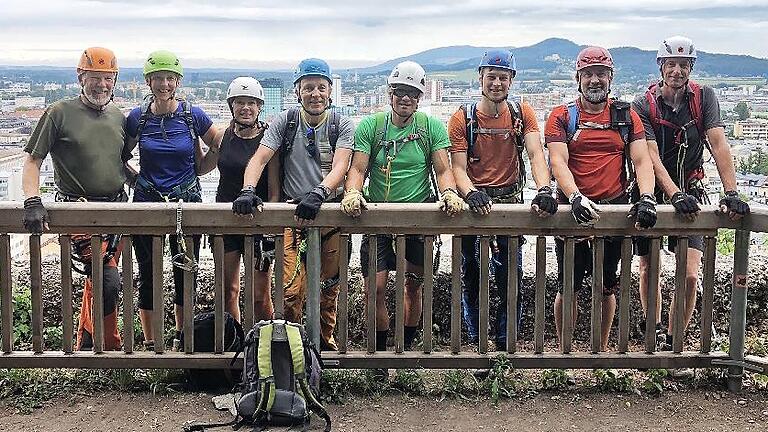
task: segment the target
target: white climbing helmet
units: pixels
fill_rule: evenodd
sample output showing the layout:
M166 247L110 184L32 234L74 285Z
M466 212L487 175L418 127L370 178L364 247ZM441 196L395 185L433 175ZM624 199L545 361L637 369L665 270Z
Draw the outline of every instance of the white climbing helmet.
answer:
M400 63L393 69L388 78L387 82L389 86L400 85L407 85L417 89L424 94L426 85L425 78L425 70L418 63L411 61L405 61Z
M683 36L673 36L665 39L661 44L657 53L657 64L661 66L666 58L690 58L692 66L697 57L696 49L691 39Z
M259 81L251 77L236 77L230 84L227 91L227 102L231 109L234 98L240 96L252 97L264 103L264 91Z

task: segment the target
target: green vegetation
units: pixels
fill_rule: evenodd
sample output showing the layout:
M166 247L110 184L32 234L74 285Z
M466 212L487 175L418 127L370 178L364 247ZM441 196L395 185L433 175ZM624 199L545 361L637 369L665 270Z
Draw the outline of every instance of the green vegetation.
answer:
M736 112L738 116L739 120L744 121L742 120L747 120L750 116L751 111L748 105L745 101L740 101L734 108L734 112Z
M750 153L748 157L739 160L736 166L737 171L741 173L750 173L755 174L768 175L768 154L761 148L759 148L755 151Z

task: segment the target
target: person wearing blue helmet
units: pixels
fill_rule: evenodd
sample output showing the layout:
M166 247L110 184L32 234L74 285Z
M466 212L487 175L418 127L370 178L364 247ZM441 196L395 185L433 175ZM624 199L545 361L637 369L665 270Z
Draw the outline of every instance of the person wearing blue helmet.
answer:
M261 143L245 169L244 187L233 204L233 212L239 215L252 217L261 211L262 201L255 192L255 187L267 163L277 154L280 160L281 200L296 203L295 217L300 229L289 228L284 231L284 274L285 304L284 311L285 319L301 323L304 299L307 287L304 255L306 235L301 227L310 225L317 215L323 202L340 200L343 192L341 188L352 156L354 127L350 119L330 109L331 103L332 78L330 68L324 60L310 57L300 62L294 73L294 90L300 105L279 114L266 131ZM327 350L337 349L333 333L335 329L339 274L339 247L340 237L338 229L322 229L321 234L321 348Z
M479 80L482 95L480 101L462 107L454 113L448 124L452 168L458 189L472 211L487 216L494 203L522 203L522 192L527 182L523 152L528 152L533 179L539 192L531 203L531 209L542 218L556 213L557 207L550 185L550 174L545 158L535 114L530 104L509 100L509 88L516 74L516 63L512 52L506 49L492 49L485 52L478 66ZM478 236L462 236L462 276L463 282L462 305L470 343L478 343L479 245ZM508 236L496 236L491 243L495 278L500 300L496 316L495 342L499 350L506 349L506 316L509 240ZM521 260L518 259L518 280L522 281ZM518 302L518 326L520 321L521 309ZM521 248L516 252L521 256Z

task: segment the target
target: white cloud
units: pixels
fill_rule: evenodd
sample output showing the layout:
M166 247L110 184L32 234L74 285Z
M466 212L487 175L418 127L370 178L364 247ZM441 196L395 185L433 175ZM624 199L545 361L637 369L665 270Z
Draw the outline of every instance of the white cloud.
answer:
M138 66L149 51L162 48L176 51L189 66L268 67L289 67L305 56L327 57L335 67L376 62L441 46L456 45L500 46L524 46L552 37L564 37L579 43L590 43L608 46L635 46L652 50L671 28L692 38L701 50L768 57L768 47L762 43L768 33L768 8L762 0L679 0L672 4L667 1L621 2L574 0L567 3L545 0L530 3L469 0L445 2L392 0L367 4L354 0L318 1L229 1L177 0L161 3L149 0L88 1L84 0L2 0L0 7L0 63L71 65L85 46L102 45L116 50L123 65Z

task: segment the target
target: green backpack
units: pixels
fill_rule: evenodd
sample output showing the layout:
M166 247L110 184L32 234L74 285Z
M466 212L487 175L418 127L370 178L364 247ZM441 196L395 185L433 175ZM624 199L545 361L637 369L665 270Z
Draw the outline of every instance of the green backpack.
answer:
M331 431L331 419L324 407L318 401L322 363L318 352L308 337L302 325L282 320L265 320L255 324L246 336L242 351L244 355L242 379L240 386L241 396L235 402L237 414L233 421L226 423L189 425L185 427L185 431L203 431L208 428L231 425L236 430L244 426L248 426L259 432L271 426L283 426L300 427L303 431L309 428L310 414L314 413L325 420L325 432ZM232 360L238 358L239 351Z

